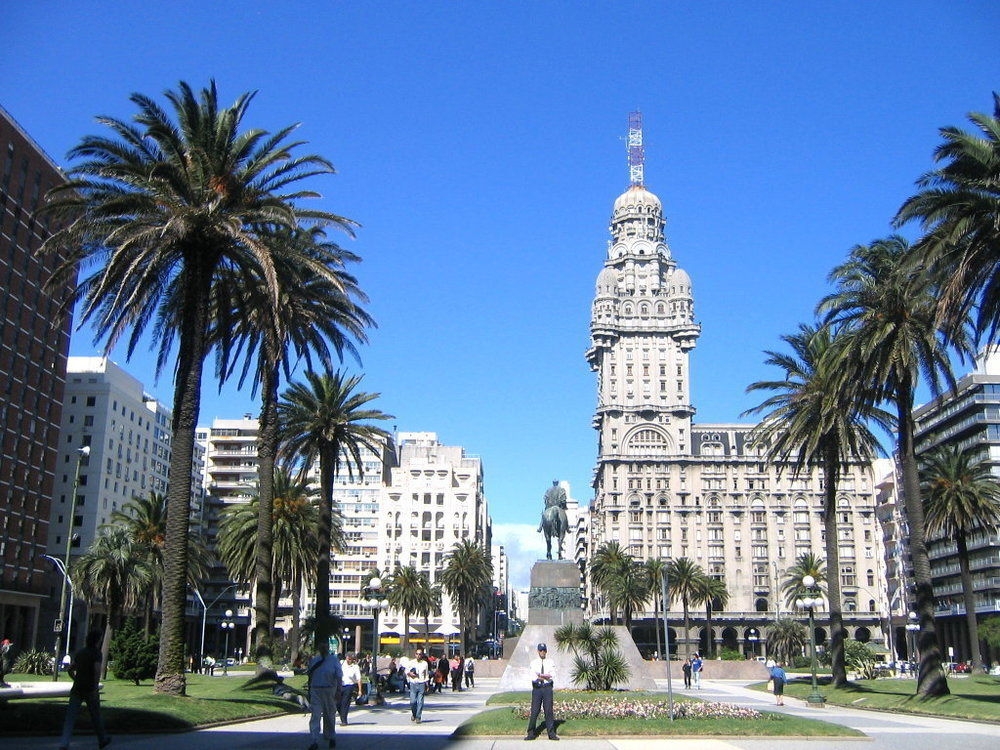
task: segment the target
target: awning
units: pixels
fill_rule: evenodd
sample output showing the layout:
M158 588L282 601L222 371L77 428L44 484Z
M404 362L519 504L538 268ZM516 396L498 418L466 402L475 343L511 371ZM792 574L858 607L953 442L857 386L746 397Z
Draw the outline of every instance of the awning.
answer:
M455 635L460 633L461 631L453 625L449 623L443 624L433 631L434 633L442 635Z

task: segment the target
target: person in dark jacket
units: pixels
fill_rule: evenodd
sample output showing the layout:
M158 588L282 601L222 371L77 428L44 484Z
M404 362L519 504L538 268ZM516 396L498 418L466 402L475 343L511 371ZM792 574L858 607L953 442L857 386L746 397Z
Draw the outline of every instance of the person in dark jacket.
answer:
M783 694L784 686L787 680L786 674L780 663L777 663L769 669L773 686L773 691L777 706L783 706Z
M112 741L106 732L100 711L99 682L101 670L101 653L100 646L102 635L99 631L91 631L86 638L86 646L73 654L68 671L73 680L59 750L66 750L69 746L76 720L82 703L86 702L93 726L98 738L98 748L104 748Z
M436 680L437 690L438 693L442 692L443 688L448 682L450 670L450 664L446 654L443 654L437 664L437 671L440 677Z

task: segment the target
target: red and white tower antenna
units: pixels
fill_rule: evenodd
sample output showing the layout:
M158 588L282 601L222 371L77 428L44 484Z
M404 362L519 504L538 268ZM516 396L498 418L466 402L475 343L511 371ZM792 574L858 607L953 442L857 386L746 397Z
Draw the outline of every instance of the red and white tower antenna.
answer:
M628 125L627 147L630 181L631 185L644 185L644 152L642 122L642 114L637 110L629 113Z

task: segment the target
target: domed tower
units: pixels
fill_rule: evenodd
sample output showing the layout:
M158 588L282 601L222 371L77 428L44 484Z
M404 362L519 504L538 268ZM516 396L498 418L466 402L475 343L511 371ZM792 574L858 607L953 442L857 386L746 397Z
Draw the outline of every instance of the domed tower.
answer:
M591 347L585 356L592 369L598 373L598 402L593 424L599 433L598 460L594 481L596 507L641 500L643 507L668 493L664 464L691 455L691 420L695 410L690 398L689 354L701 332L694 320L691 278L676 265L664 236L665 222L661 200L642 184L641 160L637 171L630 148L631 185L613 203L607 257L597 279L591 325Z

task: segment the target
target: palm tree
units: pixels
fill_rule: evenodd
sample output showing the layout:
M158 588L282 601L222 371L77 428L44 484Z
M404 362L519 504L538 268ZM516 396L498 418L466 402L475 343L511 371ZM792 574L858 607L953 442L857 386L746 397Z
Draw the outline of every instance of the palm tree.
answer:
M927 534L944 536L956 539L968 633L974 670L983 668L976 610L976 598L969 561L968 535L979 529L990 531L1000 526L1000 483L992 473L991 466L987 458L972 448L962 449L956 445L940 446L920 459L920 475L925 507L925 521Z
M152 632L153 611L160 605L163 573L163 552L166 530L166 495L152 491L145 496L135 496L111 514L108 525L122 526L128 530L132 539L146 554L152 577L152 586L148 587L145 597L144 627L147 635ZM191 533L188 540L188 583L196 587L205 576L211 561L206 543L200 533Z
M163 606L156 691L184 695L184 614L186 602L187 542L190 523L190 483L204 363L211 345L209 337L211 291L222 269L255 268L254 282L266 288L277 306L278 294L271 249L259 236L261 227L294 226L299 220L331 221L335 216L297 208L297 201L316 194L291 187L304 178L332 172L331 164L318 156L294 154L300 143L287 140L295 126L270 134L261 130L239 130L254 95L244 93L231 107L220 107L214 82L197 94L183 81L176 91L166 92L170 112L140 93L130 97L139 110L131 122L103 116L98 120L112 131L110 136L85 136L69 157L85 159L69 172L70 180L51 191L46 209L68 221L46 241L43 249L67 254L48 283L60 285L75 277L78 268L97 267L81 279L66 304L68 309L78 302L81 322L91 322L108 352L124 336L129 357L153 320L152 339L158 348L157 371L166 366L176 338L178 346L174 380L172 446L168 475L167 530L164 548Z
M766 412L764 419L752 432L751 441L763 446L770 459L791 463L796 474L817 465L823 466L825 551L832 571L839 571L839 542L836 511L839 476L844 465L856 461L869 461L881 447L866 423L873 422L888 430L892 425L892 416L861 398L853 382L842 382L838 348L845 341L830 328L800 325L798 333L781 337L792 349L792 354L768 352L766 363L781 368L785 376L783 380L755 382L747 391L765 390L778 392L748 413ZM833 684L840 688L848 683L844 655L844 634L839 575L831 575L828 593Z
M273 472L273 498L272 509L273 551L270 578L275 582L274 594L265 617L256 621L257 630L271 628L276 617L277 604L284 586L290 586L293 598L293 630L297 630L300 613L302 582L305 572L315 568L317 547L316 532L319 514L318 493L304 478L295 476L286 468L276 467ZM260 498L255 488L248 487L250 502L230 506L222 514L218 536L218 550L232 580L248 585L255 583L256 567L256 537L259 532ZM342 550L345 545L340 514L333 512L331 520L333 549Z
M697 598L701 600L706 606L706 628L708 647L708 657L712 658L715 654L715 641L712 628L712 612L717 607L723 612L728 603L730 596L723 577L717 578L711 575L705 575L701 582L701 589Z
M944 165L923 175L916 183L922 190L905 201L895 217L896 227L913 220L918 221L925 233L915 246L915 260L922 267L931 271L941 286L938 318L950 332L961 327L970 311L977 308L977 328L980 333L988 331L990 340L994 338L1000 325L1000 94L993 92L994 114L972 113L968 117L982 135L950 126L940 130L944 140L935 151L933 160Z
M801 581L807 576L811 576L815 582L814 587L826 595L827 570L825 560L814 553L810 552L798 556L795 562L786 572L786 579L781 585L781 589L785 596L785 600L789 607L794 607L796 600L802 598L811 593Z
M667 563L659 558L649 558L644 563L653 599L654 611L654 629L656 633L657 653L667 659L668 655L664 655L662 645L660 615L662 600L662 583L666 570Z
M128 609L136 607L143 599L146 590L153 577L153 573L146 549L132 539L129 529L119 526L104 526L99 531L89 549L74 562L71 571L83 596L91 606L100 603L105 607L106 618L102 647L102 678L107 676L108 654L113 630L119 626L123 613Z
M607 586L609 602L617 609L623 613L624 624L631 635L632 619L633 613L642 609L652 593L650 577L647 569L643 563L630 559L627 565L623 566L616 575L607 581Z
M430 639L430 617L441 614L442 590L441 586L437 584L432 584L430 577L427 572L421 570L416 588L416 607L414 612L424 620L424 647L428 650Z
M403 614L403 626L402 649L405 653L409 646L409 629L411 615L419 613L424 603L422 587L425 581L425 575L412 566L398 566L389 578L386 586L387 600L391 608Z
M240 273L228 274L224 285L220 282L213 310L217 337L217 370L220 381L229 377L241 358L243 362L240 387L250 375L254 392L259 386L262 400L258 432L258 462L260 513L256 539L255 606L257 622L265 622L272 608L272 532L270 520L274 489L271 480L280 441L277 416L280 373L289 374L289 350L311 367L314 354L327 370L332 366L331 347L341 360L345 350L358 357L353 341L365 342L365 328L374 322L357 304L365 299L354 278L343 271L344 263L360 260L357 256L324 239L324 232L319 227L290 229L278 226L264 237L275 250L275 272L280 291L277 307L266 288L245 282ZM269 662L271 627L257 627L253 648L259 663ZM352 222L338 217L338 226L351 234Z
M632 562L632 558L621 546L616 540L602 544L595 552L591 559L590 568L593 586L604 594L608 598L610 621L614 625L616 609L615 603L609 593L611 583Z
M493 572L492 560L487 550L480 543L467 539L455 543L450 552L445 566L440 575L441 583L458 610L461 624L463 653L468 651L468 629L475 626L477 611L488 602Z
M686 656L691 657L689 604L699 601L702 588L701 581L705 573L699 564L686 557L670 560L667 567L668 591L671 602L679 599L682 603L686 649Z
M913 403L918 378L921 373L935 392L939 392L942 375L954 386L947 352L935 317L937 297L928 277L911 268L908 243L902 237L896 236L853 248L847 261L829 274L837 289L820 303L818 310L825 313L828 321L849 331L840 350L844 382L861 383L869 392L862 395L872 400L890 400L896 407L897 453L902 476L902 489L909 530L908 540L916 592L915 608L920 619L918 693L928 696L949 694L935 627L935 601L925 537L924 521L914 443ZM963 335L964 325L951 332L950 343L962 354L969 350Z
M318 552L315 594L317 623L316 630L317 643L327 639L330 632L329 591L330 573L330 552L333 541L333 481L342 469L346 469L349 476L363 476L363 448L378 454L389 434L370 422L393 418L378 410L367 406L381 394L358 391L362 376L346 376L340 372L319 374L307 370L307 383L295 382L286 390L278 407L280 430L284 438L284 452L302 458L304 469L319 462L321 491L317 538Z
M793 662L795 656L801 656L806 645L810 642L806 626L790 618L779 618L774 621L770 628L767 636L769 652L777 657L777 661L789 664Z

